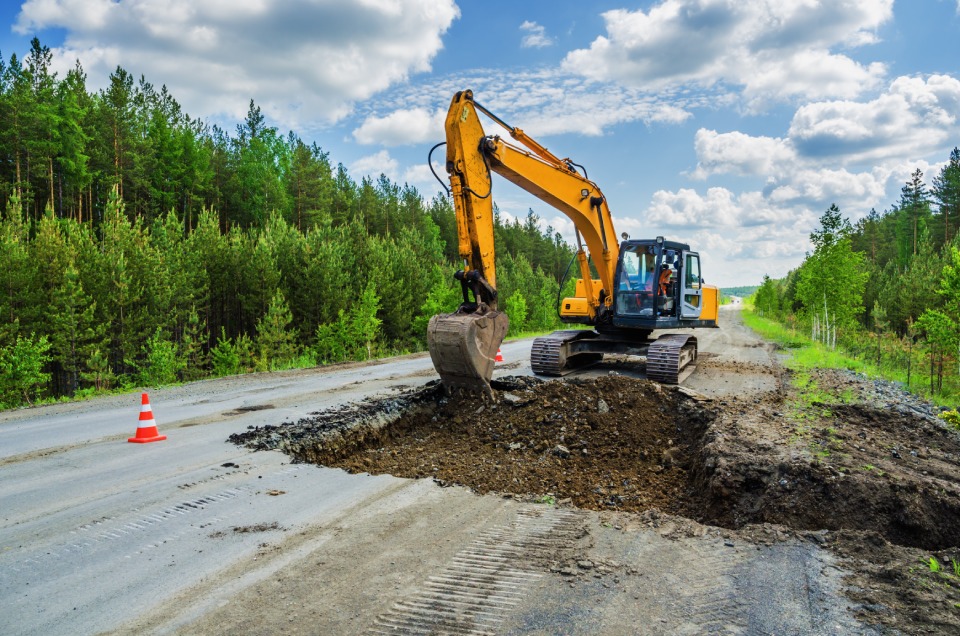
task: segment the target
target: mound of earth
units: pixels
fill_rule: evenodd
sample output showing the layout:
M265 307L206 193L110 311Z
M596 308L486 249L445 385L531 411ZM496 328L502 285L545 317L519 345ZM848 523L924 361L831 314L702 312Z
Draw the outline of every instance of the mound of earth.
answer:
M367 403L344 412L320 414L287 427L259 429L239 436L234 440L260 449L266 445L281 448L302 461L343 468L349 471L417 478L430 477L442 483L468 486L479 493L498 492L533 498L568 500L580 508L637 511L653 508L682 513L691 486L686 467L694 451L693 444L713 414L676 390L665 390L657 383L616 377L582 382L544 382L530 378L511 378L496 383L502 397L498 404L487 403L478 395L462 394L447 397L438 384L395 398Z
M830 404L802 399L794 388L718 401L683 389L620 376L583 380L543 382L529 377L505 378L495 385L501 398L495 405L473 395L446 395L438 383L305 418L298 422L252 429L230 440L257 449L279 449L302 461L367 473L434 479L442 484L462 484L480 493L490 492L617 513L658 511L736 530L751 538L772 535L756 528L777 528L772 536L803 532L853 562L852 596L864 606L864 619L916 633L960 633L960 444L960 435L911 403L901 409L869 399L878 392L863 379L822 372L813 379L849 399ZM944 566L943 572L928 572L931 556Z

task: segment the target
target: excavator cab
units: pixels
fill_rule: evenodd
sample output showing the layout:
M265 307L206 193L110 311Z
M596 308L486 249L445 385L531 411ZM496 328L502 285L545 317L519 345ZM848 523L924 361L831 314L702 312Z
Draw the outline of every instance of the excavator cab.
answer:
M710 325L701 324L703 284L700 275L699 254L691 251L688 245L659 238L658 239L625 241L621 245L616 277L618 285L614 296L613 326L654 330L692 326L713 326L715 317Z

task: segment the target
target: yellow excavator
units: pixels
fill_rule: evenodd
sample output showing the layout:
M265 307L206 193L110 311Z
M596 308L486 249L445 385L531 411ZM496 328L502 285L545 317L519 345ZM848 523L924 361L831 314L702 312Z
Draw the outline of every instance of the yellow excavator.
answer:
M428 326L428 346L433 363L445 387L467 389L493 395L490 383L497 353L509 327L507 315L498 308L495 259L492 173L498 174L567 215L574 222L580 278L576 282L574 296L563 299L559 309L561 322L593 327L558 331L534 340L530 363L535 374L558 376L601 359L605 353L647 356L647 378L670 384L680 383L692 370L697 357L697 337L684 333L665 334L651 340L652 331L717 326L718 289L703 284L699 255L686 244L663 239L631 240L624 233L619 243L605 196L578 163L557 157L518 128L512 127L475 101L470 89L454 94L445 122L446 166L456 216L460 256L465 267L454 274L461 284L464 301L454 313L432 316ZM516 144L485 134L479 112L505 129ZM598 278L591 275L591 261Z

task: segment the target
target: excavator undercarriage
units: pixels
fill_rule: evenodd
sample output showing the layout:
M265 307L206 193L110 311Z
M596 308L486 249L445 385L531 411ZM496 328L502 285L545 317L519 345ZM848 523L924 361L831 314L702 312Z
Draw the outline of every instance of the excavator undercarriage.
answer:
M680 384L694 371L697 357L697 340L695 336L684 334L666 334L655 340L646 339L649 332L632 338L626 333L609 334L588 330L561 330L535 339L531 351L531 366L534 372L541 375L561 376L602 359L604 354L617 354L647 357L647 378L666 384Z

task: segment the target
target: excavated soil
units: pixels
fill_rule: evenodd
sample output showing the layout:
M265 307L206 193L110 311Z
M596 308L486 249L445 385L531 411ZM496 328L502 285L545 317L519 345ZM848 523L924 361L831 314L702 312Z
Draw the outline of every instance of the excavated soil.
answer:
M684 389L621 376L545 382L525 377L505 378L495 384L500 400L494 404L472 395L446 395L438 383L312 416L293 423L253 429L230 439L251 448L283 450L298 460L359 472L436 480L440 485L461 484L477 491L616 513L665 514L732 529L757 542L800 536L814 540L848 560L850 592L864 620L910 633L959 633L960 621L960 435L898 393L891 403L873 382L848 374L824 371L812 378L822 390L845 398L829 404L805 400L785 380L779 390L739 398L711 399ZM944 566L942 572L930 572L929 558Z

